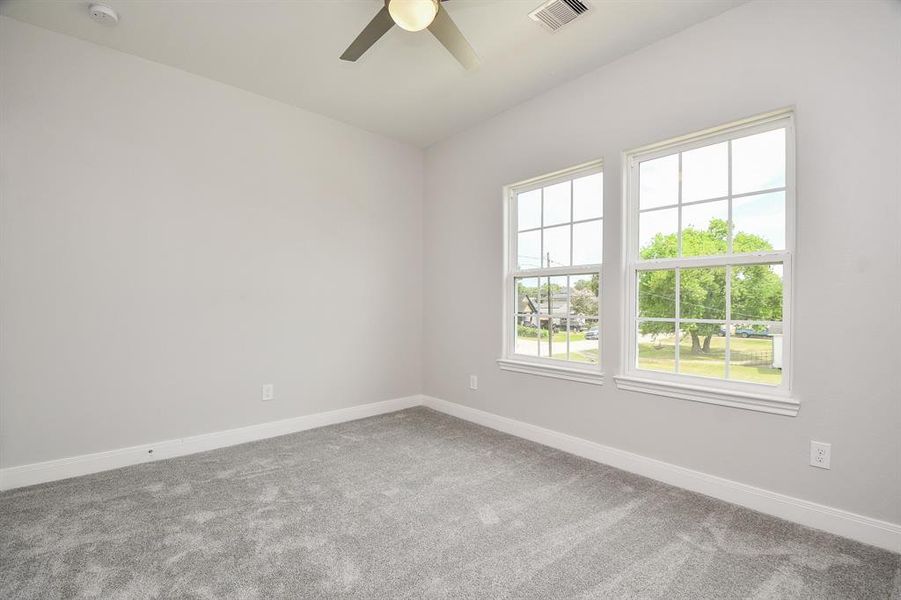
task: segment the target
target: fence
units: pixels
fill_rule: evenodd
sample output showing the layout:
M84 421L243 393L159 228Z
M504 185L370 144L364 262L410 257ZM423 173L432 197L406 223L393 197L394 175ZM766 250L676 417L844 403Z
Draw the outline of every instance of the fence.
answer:
M740 363L745 366L770 366L773 362L773 354L771 349L767 351L748 352L740 351L734 351L730 352L730 356L731 362Z

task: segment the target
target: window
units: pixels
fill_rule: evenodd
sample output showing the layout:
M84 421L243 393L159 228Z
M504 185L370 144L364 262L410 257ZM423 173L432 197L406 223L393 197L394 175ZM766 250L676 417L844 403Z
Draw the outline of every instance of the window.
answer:
M793 117L783 111L626 154L628 218L626 304L628 311L623 377L617 383L622 388L790 414L797 413L797 402L789 397L790 339L789 315L794 204Z
M499 361L502 368L600 384L600 296L603 224L603 176L599 162L507 187L508 216L507 233L509 257L505 282L505 321L504 358Z

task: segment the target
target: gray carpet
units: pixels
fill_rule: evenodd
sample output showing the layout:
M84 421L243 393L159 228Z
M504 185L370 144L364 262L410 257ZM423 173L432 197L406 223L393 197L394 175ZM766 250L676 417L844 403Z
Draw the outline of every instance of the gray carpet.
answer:
M180 598L300 599L481 598L749 598L884 599L899 595L900 556L825 534L604 466L421 408L414 409L215 451L27 488L0 494L0 599L102 598L107 599Z

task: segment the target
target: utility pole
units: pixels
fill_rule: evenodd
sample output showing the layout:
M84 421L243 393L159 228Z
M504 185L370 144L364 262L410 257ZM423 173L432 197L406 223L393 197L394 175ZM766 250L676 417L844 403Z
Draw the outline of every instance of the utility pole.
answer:
M553 357L552 345L553 331L552 302L550 283L550 277L547 278L547 289L546 293L547 295L548 315L547 319L548 341L548 357L551 358ZM546 252L546 263L547 267L551 267L550 253Z

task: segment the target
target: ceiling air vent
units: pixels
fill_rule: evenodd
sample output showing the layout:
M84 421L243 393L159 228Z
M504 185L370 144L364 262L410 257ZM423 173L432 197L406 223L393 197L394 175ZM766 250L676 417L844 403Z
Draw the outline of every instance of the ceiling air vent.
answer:
M588 10L588 5L584 2L580 0L549 0L528 15L533 19L540 23L551 31L555 31L575 19Z

